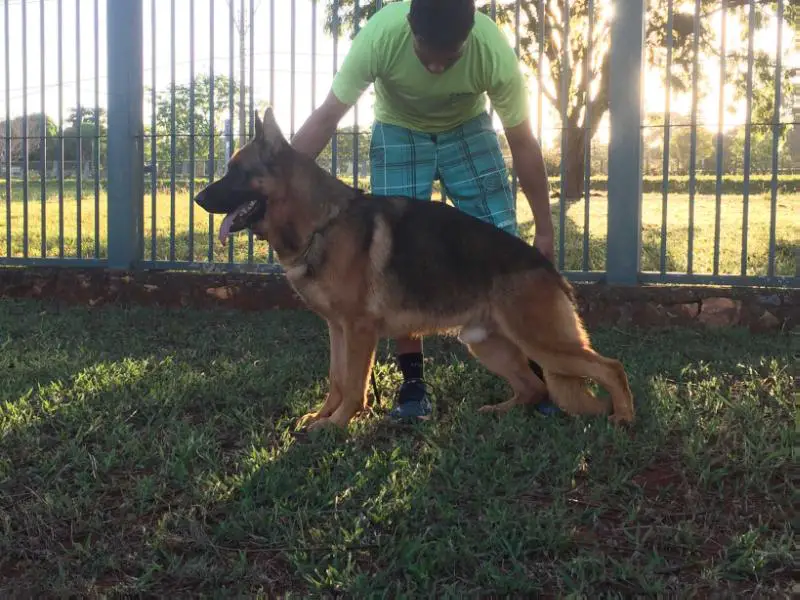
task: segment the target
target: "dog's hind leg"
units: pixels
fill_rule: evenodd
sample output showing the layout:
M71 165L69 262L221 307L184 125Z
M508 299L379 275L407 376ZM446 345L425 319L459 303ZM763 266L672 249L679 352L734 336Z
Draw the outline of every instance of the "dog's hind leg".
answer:
M344 380L345 352L345 344L344 331L340 325L332 321L328 321L330 347L329 366L329 390L324 403L318 411L306 414L298 421L298 427L308 426L320 419L330 417L342 402L342 384Z
M618 422L632 421L634 417L633 399L623 366L619 361L605 357L593 350L575 308L562 290L545 280L524 285L519 296L510 298L499 307L497 320L505 334L521 347L527 356L542 366L550 396L559 407L570 415L603 414L609 412L609 406L591 393L584 379L589 378L599 383L610 393L613 406L612 420Z
M610 392L613 409L612 421L620 423L633 421L634 417L633 400L624 369L619 361L604 357L589 348L581 349L559 350L546 345L539 352L539 356L549 356L543 365L549 389L557 404L568 413L579 414L605 414L609 412L608 402L602 402L591 393L583 378L594 379Z
M336 408L329 417L322 417L310 426L311 430L330 425L335 425L344 429L353 417L365 408L367 403L367 384L369 372L373 365L378 338L377 334L371 329L356 325L348 324L343 327L344 350L341 354L342 366L342 376L339 382L341 394L341 400Z
M510 399L498 404L481 406L480 412L506 413L516 406L537 403L543 399L547 391L544 383L530 368L524 353L509 339L496 332L489 333L479 327L463 331L459 338L467 347L473 356L490 371L506 380L512 389L513 395Z

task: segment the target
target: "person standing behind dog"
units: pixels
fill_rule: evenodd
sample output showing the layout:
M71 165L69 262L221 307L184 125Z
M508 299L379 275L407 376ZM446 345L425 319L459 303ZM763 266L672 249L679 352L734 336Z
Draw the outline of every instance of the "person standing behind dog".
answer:
M358 32L323 104L314 110L290 142L296 150L316 158L335 134L339 122L370 85L375 84L376 100L370 152L372 195L401 195L431 201L434 180L438 177L456 208L519 236L515 201L497 135L485 107L487 95L502 123L522 189L531 206L535 222L534 245L552 261L555 247L546 170L541 149L531 131L527 93L516 55L493 20L475 10L474 0L412 0L389 3L374 14ZM422 339L405 338L395 340L397 360L404 377L389 417L401 421L427 419L433 410L424 380ZM531 361L531 367L541 379L543 370ZM552 404L543 403L539 409L557 410Z

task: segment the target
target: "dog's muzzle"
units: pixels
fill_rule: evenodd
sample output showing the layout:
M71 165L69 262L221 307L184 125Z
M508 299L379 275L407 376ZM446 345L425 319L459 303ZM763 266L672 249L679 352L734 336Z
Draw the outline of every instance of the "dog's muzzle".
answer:
M266 209L266 197L252 190L233 189L225 183L225 177L207 186L195 196L194 201L202 208L212 214L226 214L219 230L219 240L224 246L229 235L248 228L263 217Z

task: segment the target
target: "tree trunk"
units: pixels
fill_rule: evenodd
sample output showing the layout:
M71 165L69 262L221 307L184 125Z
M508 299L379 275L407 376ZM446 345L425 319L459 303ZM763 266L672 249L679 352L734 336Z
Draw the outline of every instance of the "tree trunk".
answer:
M577 127L569 127L566 131L566 146L564 154L562 158L564 171L564 195L566 201L574 201L580 199L584 192L585 146L586 148L586 132L583 128Z

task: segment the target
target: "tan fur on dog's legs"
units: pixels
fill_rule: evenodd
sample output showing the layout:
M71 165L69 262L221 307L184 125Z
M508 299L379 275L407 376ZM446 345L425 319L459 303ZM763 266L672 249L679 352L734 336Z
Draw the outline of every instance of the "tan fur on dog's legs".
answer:
M496 316L504 333L522 348L527 356L542 366L550 395L556 405L569 414L576 415L602 414L608 412L609 406L590 392L584 378L595 380L610 393L613 405L613 415L609 418L617 423L634 421L633 399L624 368L619 361L604 357L592 349L580 318L567 296L559 289L550 286L538 285L534 279L527 288L520 291L519 295L508 297Z
M332 321L328 321L330 346L329 369L329 390L325 402L317 412L308 413L298 421L298 427L308 426L320 419L330 417L342 402L342 385L345 375L344 371L345 361L344 332L341 326Z
M317 420L309 429L311 430L330 425L335 425L342 428L346 427L353 416L365 409L367 402L367 381L374 360L378 337L374 331L358 326L346 325L344 329L344 344L345 352L342 359L344 363L343 371L345 375L341 381L342 401L330 417Z
M491 372L505 379L513 390L513 396L508 400L495 405L484 405L478 411L483 412L505 413L516 406L537 403L546 395L546 388L544 382L532 371L524 354L511 340L497 333L492 333L484 340L466 345L470 352Z

